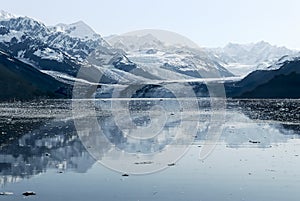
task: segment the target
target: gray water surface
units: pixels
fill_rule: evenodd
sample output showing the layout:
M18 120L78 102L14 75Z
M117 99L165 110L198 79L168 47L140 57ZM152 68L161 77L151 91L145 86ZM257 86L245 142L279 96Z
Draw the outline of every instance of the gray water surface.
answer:
M0 103L0 192L12 192L12 195L0 195L0 200L18 200L26 198L21 194L26 191L34 191L36 195L26 197L29 200L72 200L76 201L89 200L141 200L193 200L252 200L298 200L300 195L300 155L300 134L299 100L228 100L226 110L212 111L207 100L199 106L199 111L182 111L176 101L159 99L132 102L122 107L111 107L111 101L98 102L91 105L96 108L94 114L97 118L105 136L112 145L102 144L97 147L98 161L89 153L90 149L78 134L78 129L74 123L74 119L82 118L89 119L91 115L84 106L82 112L73 113L71 101L53 100L47 100L24 103ZM190 129L190 133L194 133L192 142L188 146L186 153L172 164L166 158L166 163L159 162L163 169L150 174L135 175L124 171L116 171L103 163L108 157L112 146L135 155L164 152L172 141L176 132L186 132ZM127 136L135 131L125 126L132 122L139 129L157 124L162 121L164 125L160 130L163 135L151 136L151 140L130 140ZM213 113L220 113L224 119L220 128L221 133L216 141L211 141L207 133L213 123ZM158 164L155 158L151 157L146 160L127 161L140 170ZM200 121L195 133L191 128L181 130L178 126L183 122L190 126L189 121ZM208 145L212 145L213 149L205 159L199 159L200 151ZM161 108L148 113L157 103ZM130 120L119 114L129 113ZM160 115L161 109L164 113L166 118L162 120ZM121 161L120 157L110 158L110 160ZM185 117L184 112L189 113Z

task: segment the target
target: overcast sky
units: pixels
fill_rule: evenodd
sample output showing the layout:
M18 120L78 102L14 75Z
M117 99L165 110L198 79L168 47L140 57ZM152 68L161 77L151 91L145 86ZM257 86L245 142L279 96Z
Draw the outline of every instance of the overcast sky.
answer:
M90 0L77 1L57 0L46 1L35 0L0 0L0 9L16 14L30 16L43 22L47 25L54 25L61 22L66 23L70 23L81 20L90 25L95 31L104 36L115 34L120 34L131 31L148 28L153 29L163 29L179 33L189 38L201 46L214 47L223 46L230 42L246 43L259 41L263 40L276 45L300 49L300 0L286 0L282 1L276 0L169 0Z

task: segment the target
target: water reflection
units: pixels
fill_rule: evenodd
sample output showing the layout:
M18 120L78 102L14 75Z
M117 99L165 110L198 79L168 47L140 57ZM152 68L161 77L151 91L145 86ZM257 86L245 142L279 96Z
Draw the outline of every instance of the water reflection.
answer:
M299 138L299 131L300 120L299 115L300 101L298 100L246 100L234 100L228 101L227 119L223 134L221 139L230 147L235 147L235 148L248 146L262 148L268 148L272 147L272 144L280 143L284 143L291 139L295 139Z
M79 140L72 120L68 111L67 103L62 103L67 107L62 107L61 102L49 104L39 103L35 103L25 106L17 104L5 104L1 109L0 134L0 184L4 184L8 182L16 182L25 178L29 178L35 175L46 172L50 168L56 169L58 173L62 173L67 170L71 170L76 172L83 173L87 171L95 162L86 151Z
M0 131L0 184L11 183L30 178L35 175L45 173L49 169L54 169L58 175L68 170L80 173L86 173L96 161L89 154L86 149L82 144L77 134L72 116L70 102L59 101L55 102L35 102L28 105L21 103L1 104ZM284 143L292 139L298 138L299 131L299 102L296 100L275 101L242 100L233 100L228 102L228 109L226 113L226 121L223 127L223 132L219 142L226 143L228 148L242 148L246 147L261 148L269 148L279 143ZM169 109L170 117L166 124L168 129L163 130L167 137L158 144L151 141L144 141L144 143L138 144L133 141L128 142L118 130L120 125L115 123L116 121L112 115L101 115L98 119L103 128L107 128L104 132L107 138L120 149L124 149L129 152L142 152L146 153L151 150L158 151L169 143L168 138L176 131L172 130L180 123ZM207 132L209 125L210 109L208 104L202 104L199 121L200 125L193 144L201 145L207 138ZM143 126L148 124L153 115L142 115L136 111L130 111L136 126ZM98 147L102 148L97 150L100 158L106 155L110 148L106 143L96 138ZM149 105L154 104L153 101L149 101L143 109L147 109ZM130 102L131 106L135 104L144 105L138 102ZM173 107L165 101L155 100ZM137 164L148 165L145 161L141 161L145 163L135 163Z

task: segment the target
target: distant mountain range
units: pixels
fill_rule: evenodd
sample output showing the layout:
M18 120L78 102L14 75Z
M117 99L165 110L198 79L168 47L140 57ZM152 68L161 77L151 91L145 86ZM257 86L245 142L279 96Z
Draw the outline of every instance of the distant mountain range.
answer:
M95 97L101 97L104 91L109 91L102 84L111 85L111 89L114 84L125 85L135 83L149 83L173 80L186 80L202 78L219 78L250 74L241 81L230 85L226 88L231 96L246 96L240 89L255 90L255 87L247 88L244 80L255 80L256 87L273 79L256 79L262 75L266 76L266 72L261 70L268 70L267 74L279 76L288 72L298 74L296 67L285 67L289 63L294 63L298 66L297 52L286 48L273 46L265 42L245 45L235 44L229 44L225 47L213 49L201 48L196 49L191 47L166 44L150 33L142 36L114 36L103 38L82 21L71 24L59 24L55 26L47 27L42 23L28 17L18 17L4 11L0 11L0 69L1 73L0 90L3 92L0 97L1 100L22 99L30 99L40 97L71 98L72 85L77 81L82 82L86 81L95 82L93 75L98 74L102 75ZM80 80L76 77L80 68L85 70ZM288 71L284 71L280 68L295 69Z
M240 75L244 76L255 70L262 70L266 69L279 59L284 56L290 55L290 56L299 54L297 51L288 49L284 47L280 47L272 45L264 41L259 42L247 44L238 44L230 43L223 48L206 49L211 53L215 55L219 60L219 62L223 64L227 69L236 75Z
M234 75L222 66L213 55L209 54L202 49L197 49L187 46L166 44L153 35L152 34L150 29L145 35L138 36L134 35L116 36L107 39L108 43L112 45L115 48L125 51L128 58L146 71L165 80L180 79L202 78L221 77L229 77ZM206 72L218 72L214 75Z

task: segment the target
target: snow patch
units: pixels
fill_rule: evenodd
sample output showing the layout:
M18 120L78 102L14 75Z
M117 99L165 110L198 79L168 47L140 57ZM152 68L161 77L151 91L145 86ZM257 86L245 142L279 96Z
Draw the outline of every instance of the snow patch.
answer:
M1 42L5 42L9 43L14 41L11 40L16 40L16 42L20 42L22 37L24 34L24 32L18 31L10 30L10 32L6 34L2 35L1 34L0 41Z
M64 57L62 53L49 48L46 48L43 50L38 49L38 50L34 52L34 56L35 55L42 58L43 59L55 60L61 62L63 61Z

